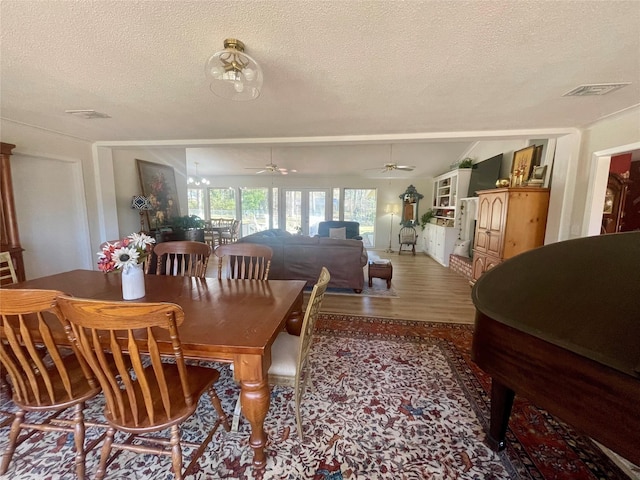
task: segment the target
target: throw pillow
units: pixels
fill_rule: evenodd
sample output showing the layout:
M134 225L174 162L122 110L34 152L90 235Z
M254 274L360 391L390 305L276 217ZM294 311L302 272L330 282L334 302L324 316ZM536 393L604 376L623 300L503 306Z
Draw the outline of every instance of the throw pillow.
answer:
M329 238L334 239L346 239L346 227L341 227L343 228L330 228L329 231Z
M467 259L470 255L470 240L458 240L455 244L454 251L453 249L453 254L458 256L467 257Z

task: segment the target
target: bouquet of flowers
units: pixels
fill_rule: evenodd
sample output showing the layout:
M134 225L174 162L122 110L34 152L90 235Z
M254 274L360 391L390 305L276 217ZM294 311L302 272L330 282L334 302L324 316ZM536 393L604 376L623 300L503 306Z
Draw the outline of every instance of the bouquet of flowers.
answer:
M143 233L134 233L119 241L112 243L106 243L98 254L98 269L106 273L116 270L127 270L135 265L142 264L144 260L151 252L152 246L155 242L155 239Z

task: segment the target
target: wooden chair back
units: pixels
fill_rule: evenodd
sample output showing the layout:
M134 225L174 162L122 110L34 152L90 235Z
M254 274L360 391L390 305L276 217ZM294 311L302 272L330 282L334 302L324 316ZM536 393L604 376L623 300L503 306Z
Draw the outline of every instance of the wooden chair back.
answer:
M156 275L190 276L204 278L206 274L209 259L211 252L211 247L205 243L193 241L172 241L159 243L155 246L154 251L157 257L156 271Z
M204 366L186 365L177 328L184 320L184 312L180 306L170 303L139 303L120 301L103 301L75 298L63 295L58 298L59 309L69 325L70 335L94 372L104 391L106 406L104 413L110 427L107 431L95 477L98 480L104 478L112 449L170 456L175 478L179 480L191 473L221 423L228 432L229 424L214 386L220 375L218 370ZM214 422L207 418L209 432L201 443L185 442L184 446L194 448L190 463L184 472L180 424L195 412L200 398L207 391L219 418ZM114 441L115 429L132 435L141 440L140 444ZM171 344L161 352L159 337ZM169 436L159 437L157 432L170 429ZM114 360L109 362L105 349Z
M60 322L56 315L56 299L62 292L50 290L0 289L0 312L1 316L0 335L0 361L11 379L14 401L22 407L42 408L59 407L92 397L100 391L98 384L88 367L81 357L73 364L79 366L79 370L70 371L72 364L66 356L75 356L73 352L55 342L49 321ZM51 360L50 364L42 360L46 356ZM73 377L81 373L81 380ZM45 317L46 312L54 315Z
M315 327L322 303L330 278L330 272L323 266L317 282L314 286L308 302L303 321L300 337L300 349L298 353L298 363L296 371L296 390L300 389L301 374L306 369L307 365L309 352L311 348Z
M269 370L269 384L276 385L293 386L294 393L296 422L299 438L303 439L300 406L309 378L311 369L309 355L312 345L316 322L327 287L330 280L330 272L323 266L317 282L313 288L306 309L299 338L286 332L280 332L271 349L272 364ZM239 396L236 406L232 423L232 430L237 431L240 417L241 401ZM296 355L291 354L296 351Z
M22 429L45 431L61 431L74 436L76 476L81 479L85 478L85 454L97 444L93 441L90 446L85 446L85 426L83 412L85 401L97 395L100 391L99 384L81 355L76 354L76 350L57 343L52 332L50 322L60 323L56 301L61 292L52 290L0 289L0 363L2 374L8 374L17 411L14 415L0 466L0 476L6 473L17 446L31 437L33 432L21 436ZM25 411L49 412L37 423L25 419ZM69 421L56 418L60 411L71 407L75 410Z
M172 398L176 385L168 385L164 375L161 357L157 342L158 329L168 330L172 346L171 356L175 361L179 373L180 385L178 395L183 397L183 403L195 410L195 401L191 395L177 327L184 321L184 313L178 305L167 303L138 303L119 301L101 301L62 296L58 298L59 307L70 328L78 349L94 372L103 390L107 406L105 411L109 422L124 427L139 428L143 426L151 428L169 424L176 416L185 414L172 409ZM113 362L108 361L106 350L113 356ZM153 369L144 369L147 361L151 363Z
M18 283L18 281L14 266L13 261L9 252L0 252L0 285L6 285L16 283Z
M408 245L411 249L412 252L415 256L415 247L418 239L418 235L414 227L406 226L401 228L398 235L399 241L399 254L401 253L404 245Z
M222 279L223 266L226 266L226 278L235 279L268 280L268 277L273 251L270 247L266 245L246 243L233 243L219 246L214 252L215 256L218 257L218 279Z

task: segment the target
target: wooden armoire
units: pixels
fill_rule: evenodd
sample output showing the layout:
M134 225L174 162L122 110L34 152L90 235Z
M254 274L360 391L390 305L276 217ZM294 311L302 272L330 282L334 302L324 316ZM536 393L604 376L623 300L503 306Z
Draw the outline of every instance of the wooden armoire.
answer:
M18 281L25 281L25 272L23 258L23 249L20 244L13 192L10 158L15 145L1 142L0 176L0 251L8 251L12 258Z
M473 281L477 280L483 273L501 262L518 254L543 245L545 233L550 192L548 188L528 187L519 187L515 188L498 188L489 190L479 191L477 218L473 251L473 261L472 265Z

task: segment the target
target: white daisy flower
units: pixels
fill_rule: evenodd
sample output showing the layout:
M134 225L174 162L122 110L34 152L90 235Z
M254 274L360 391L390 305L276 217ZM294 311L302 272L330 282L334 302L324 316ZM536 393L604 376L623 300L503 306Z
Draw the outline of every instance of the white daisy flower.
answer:
M138 263L139 251L134 247L130 246L130 247L119 248L114 251L112 257L115 263L115 267L119 269L127 269L132 266L136 265Z
M131 240L130 245L134 246L135 248L139 248L143 250L146 249L147 245L155 243L155 239L143 233L133 233L127 237Z

